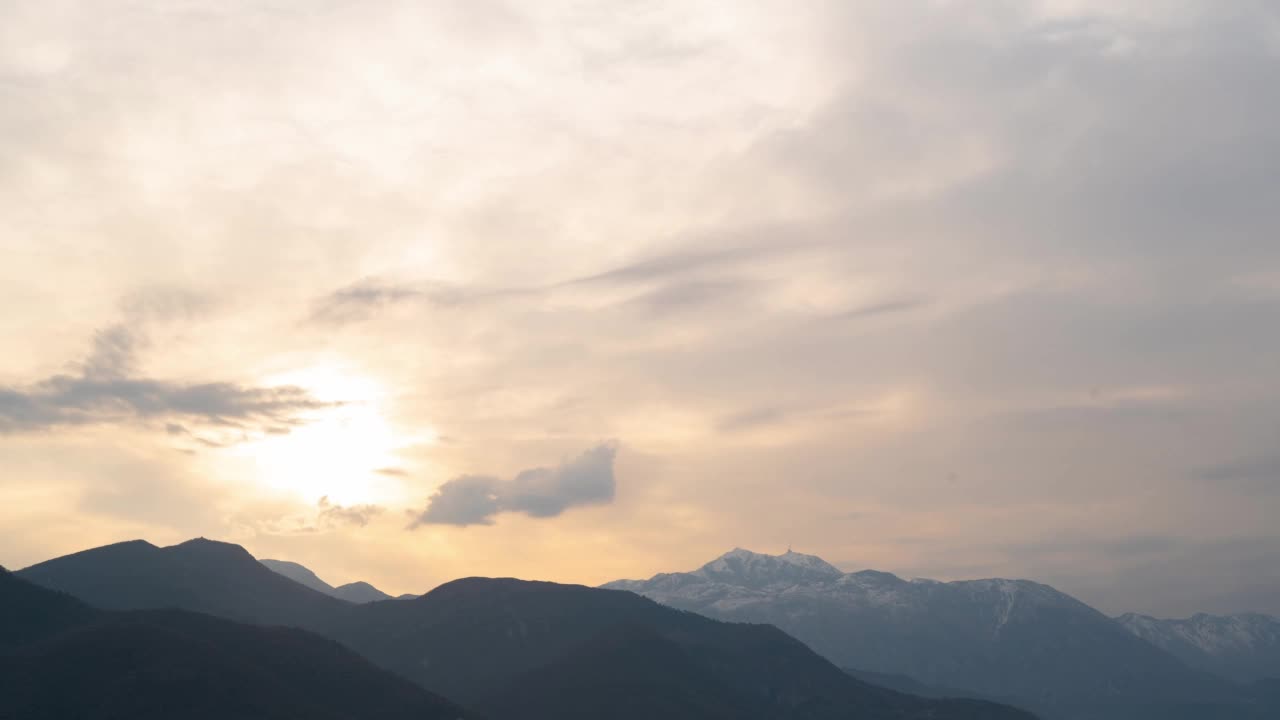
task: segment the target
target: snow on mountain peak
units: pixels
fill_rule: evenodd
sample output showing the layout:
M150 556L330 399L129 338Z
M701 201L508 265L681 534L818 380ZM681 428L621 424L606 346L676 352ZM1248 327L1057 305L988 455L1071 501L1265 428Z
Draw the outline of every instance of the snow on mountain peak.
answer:
M735 548L690 574L709 580L742 587L763 587L780 584L792 584L833 579L842 576L843 572L818 557L790 551L778 556L757 553L740 548Z
M841 575L843 572L818 556L799 553L789 550L784 554L777 557L791 564L820 571L832 575Z

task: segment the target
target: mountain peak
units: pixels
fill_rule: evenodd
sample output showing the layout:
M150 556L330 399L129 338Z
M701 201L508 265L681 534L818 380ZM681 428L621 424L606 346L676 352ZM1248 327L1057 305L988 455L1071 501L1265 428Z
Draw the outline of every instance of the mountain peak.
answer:
M777 557L783 560L794 565L818 570L833 575L840 575L844 572L817 556L795 552L789 548L787 552Z
M260 559L260 563L275 572L312 589L327 594L332 594L335 588L321 579L312 571L299 563L270 559Z
M356 603L366 603L390 599L392 597L368 583L361 580L336 587L330 594L341 599Z
M1128 612L1114 619L1127 631L1174 655L1190 666L1243 681L1252 681L1275 675L1275 667L1280 667L1280 619L1257 613L1241 613L1229 615L1198 613L1186 618L1166 619Z
M358 581L335 587L324 581L308 568L296 562L268 559L260 559L259 563L274 572L312 589L330 596L353 603L365 603L389 599L392 597L366 582Z
M763 587L780 584L792 584L819 581L840 577L844 573L818 557L789 551L781 555L768 555L740 548L735 548L716 559L706 564L692 574L705 579L743 587Z
M241 546L237 544L214 540L202 537L197 537L169 547L192 550L217 551L240 554L241 553L248 554L246 550Z

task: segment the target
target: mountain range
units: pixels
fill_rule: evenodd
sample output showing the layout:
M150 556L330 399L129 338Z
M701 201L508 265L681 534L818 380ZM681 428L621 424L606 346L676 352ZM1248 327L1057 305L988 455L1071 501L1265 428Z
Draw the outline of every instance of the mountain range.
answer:
M358 581L335 587L324 581L308 568L295 562L270 559L263 559L259 562L273 571L310 588L339 599L354 603L365 603L391 599L394 597L366 582ZM396 599L411 599L419 595L403 594Z
M818 720L855 717L871 720L1026 720L1031 714L1001 704L969 699L926 699L859 681L775 627L721 622L667 607L627 592L508 579L467 578L442 585L421 598L352 604L274 573L240 547L201 539L164 549L137 541L86 551L26 568L19 577L112 612L103 631L94 623L27 647L13 668L28 707L57 709L58 686L87 702L116 697L113 682L139 677L149 683L134 695L171 700L190 692L199 677L211 678L200 688L225 687L250 696L274 681L282 684L281 697L303 702L307 677L325 686L328 696L351 697L354 690L337 667L358 654L382 669L363 681L370 686L403 677L432 694L414 697L447 698L491 720L616 718ZM401 717L392 713L310 714L302 704L294 715L272 714L273 708L223 709L206 717ZM27 612L38 618L83 611L63 607L69 596L52 591ZM123 655L143 670L130 675L128 662L94 676L92 670ZM291 672L288 658L294 654L329 665ZM304 629L250 627L208 615L250 623L297 626ZM242 657L250 677L234 676Z
M195 539L174 546L161 548L139 539L86 550L35 565L16 573L30 582L74 596L98 608L113 610L180 608L246 623L308 627L353 605L293 581L265 567L240 546L200 539Z
M1049 718L1091 719L1275 717L1256 694L1191 665L1085 604L1049 586L1025 580L994 579L951 582L903 578L874 570L846 573L815 556L791 552L775 556L736 549L691 572L664 573L647 580L619 580L603 587L632 591L669 606L728 621L773 624L835 663L865 678L904 678L896 687L945 688L974 697L995 698L1028 707Z
M1131 613L1118 617L1117 621L1130 632L1179 658L1188 665L1243 682L1248 682L1280 677L1280 619L1267 615L1251 613L1222 616L1199 614L1183 619L1161 619Z
M0 692L0 718L7 720L58 720L78 718L109 720L166 720L177 717L194 720L237 718L271 720L303 717L330 720L377 718L381 720L455 720L471 716L467 711L374 665L331 640L298 629L255 627L182 610L110 611L97 610L66 594L42 588L0 569Z

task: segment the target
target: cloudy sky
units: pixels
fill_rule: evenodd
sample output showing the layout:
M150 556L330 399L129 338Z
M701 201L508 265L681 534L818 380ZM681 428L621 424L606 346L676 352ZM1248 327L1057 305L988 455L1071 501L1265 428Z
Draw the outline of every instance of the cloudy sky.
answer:
M239 542L258 556L298 560L335 584L363 578L393 592L421 591L460 575L501 575L589 583L692 568L737 545L776 553L791 545L842 566L948 579L1011 575L1047 581L1109 612L1280 611L1280 36L1280 8L1266 0L832 0L458 1L0 0L0 564L15 568L93 545L140 537L165 545L199 535Z

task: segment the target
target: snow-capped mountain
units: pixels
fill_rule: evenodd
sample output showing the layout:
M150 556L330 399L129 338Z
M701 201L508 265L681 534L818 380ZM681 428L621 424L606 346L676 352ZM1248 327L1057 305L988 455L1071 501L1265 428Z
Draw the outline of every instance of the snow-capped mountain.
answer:
M1263 614L1240 614L1224 616L1199 614L1183 619L1161 619L1130 613L1117 618L1118 622L1135 635L1169 652L1192 666L1238 680L1249 681L1265 678L1280 678L1280 619Z
M661 574L645 581L625 580L606 584L606 588L633 591L667 605L725 620L774 624L842 667L907 676L930 686L956 688L982 697L1007 699L1054 717L1143 717L1148 704L1222 699L1231 695L1226 683L1192 669L1164 651L1131 634L1113 620L1063 592L1033 581L996 579L949 582L903 579L889 573L870 570L846 573L819 558L792 552L774 556L736 549L691 572Z

